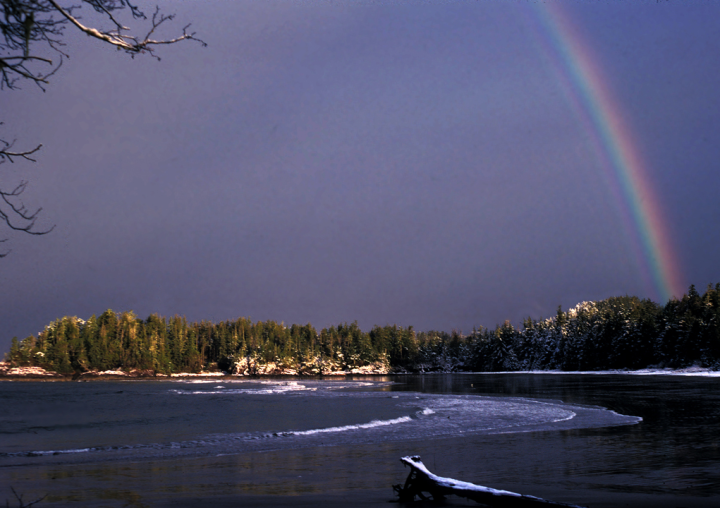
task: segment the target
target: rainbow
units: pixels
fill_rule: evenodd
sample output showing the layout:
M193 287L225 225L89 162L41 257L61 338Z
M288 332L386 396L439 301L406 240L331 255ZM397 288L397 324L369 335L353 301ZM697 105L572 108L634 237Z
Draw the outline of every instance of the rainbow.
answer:
M643 276L651 284L662 303L673 297L682 297L685 288L679 262L657 195L652 186L652 179L629 126L623 118L621 106L613 96L604 77L599 62L561 6L561 2L538 2L535 7L541 25L540 36L549 56L556 61L557 75L568 99L586 131L593 136L596 150L603 160L603 164L611 174L611 186L627 220L636 257L644 272Z

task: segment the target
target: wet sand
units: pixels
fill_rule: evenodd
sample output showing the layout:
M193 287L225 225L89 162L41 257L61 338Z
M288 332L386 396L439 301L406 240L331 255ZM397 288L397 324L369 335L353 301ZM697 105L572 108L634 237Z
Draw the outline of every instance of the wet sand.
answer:
M624 467L604 475L595 470L593 455L587 453L586 445L596 443L599 456L609 440L617 440L609 428L589 431L542 432L446 439L429 442L384 443L374 447L331 447L219 457L145 462L90 464L27 470L29 477L16 470L10 483L29 500L46 493L50 496L38 506L67 507L82 506L184 508L199 506L228 507L374 507L386 506L395 499L391 485L404 482L409 471L398 461L402 455L419 454L431 471L439 475L562 502L597 508L633 506L702 508L720 505L720 496L711 489L683 488L681 478L658 476L656 484L648 483L648 472ZM443 506L479 506L471 501L449 497ZM408 506L438 506L427 502L414 502Z

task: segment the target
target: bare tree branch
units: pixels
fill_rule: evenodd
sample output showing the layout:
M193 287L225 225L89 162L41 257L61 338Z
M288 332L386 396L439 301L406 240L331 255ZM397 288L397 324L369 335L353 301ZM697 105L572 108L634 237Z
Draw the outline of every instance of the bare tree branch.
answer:
M43 235L48 233L54 229L54 224L50 229L39 231L34 230L36 219L42 208L39 208L31 213L25 206L19 197L26 189L28 181L21 181L12 191L0 190L0 219L12 230L19 231L33 235Z
M190 25L184 26L180 35L170 38L156 38L156 33L161 26L174 19L174 15L162 14L157 6L150 20L133 0L0 0L0 90L17 90L21 82L32 82L44 91L50 79L61 67L64 59L70 56L63 50L66 27L73 27L87 35L134 56L145 53L156 59L160 59L154 52L157 46L174 44L186 40L193 40L206 47L205 42L197 38L194 32L188 32ZM27 182L23 180L12 190L0 189L0 223L4 222L9 229L33 235L44 235L53 230L55 226L41 231L35 230L35 222L41 209L29 212L19 197L27 187ZM14 141L10 142L0 139L0 164L22 160L35 162L34 154L39 151L42 144L28 150L13 150ZM117 14L128 13L131 18L149 23L144 36L134 35L132 29L124 24ZM84 7L90 8L99 24L82 21L79 13ZM52 53L58 53L58 59L49 58ZM9 251L0 253L0 258L6 256ZM144 33L136 28L134 33Z
M9 143L1 139L0 140L0 145L4 145L0 149L0 165L6 160L13 163L13 157L21 158L25 159L29 161L35 162L37 161L29 156L33 154L42 148L42 144L40 144L34 148L35 149L19 152L15 152L10 150L16 141Z
M43 235L48 233L53 230L55 226L53 226L49 229L38 231L34 229L39 212L43 209L39 208L33 212L28 211L24 204L19 197L25 190L27 186L27 181L21 181L16 187L11 190L7 190L0 188L0 221L3 221L11 230L18 231L33 235ZM0 165L8 161L13 164L15 158L23 159L28 161L35 162L35 159L30 156L41 149L41 144L30 150L20 151L11 150L15 142L10 142L0 139ZM0 257L5 257L8 252L4 252Z
M0 88L14 89L22 79L33 81L42 88L50 76L56 72L62 63L62 58L69 56L62 50L66 27L72 26L84 33L130 54L147 53L156 58L154 52L155 46L172 44L187 40L192 40L207 45L192 32L188 32L190 25L183 27L181 35L161 40L153 37L157 29L166 22L174 20L174 15L165 15L157 8L149 21L150 25L144 37L137 36L118 18L117 13L124 10L130 13L133 19L145 20L149 19L140 8L129 0L79 0L79 4L69 4L68 0L0 0ZM82 22L78 13L85 5L100 15L100 24L103 18L110 23L110 27L95 26ZM52 59L36 53L47 49L59 53L60 59L56 65ZM30 68L31 64L51 65L49 70Z
M108 14L116 26L115 30L103 31L83 25L79 20L64 9L54 0L46 0L72 24L81 31L91 36L113 45L130 53L137 53L144 51L153 52L151 46L156 45L177 43L183 40L195 40L204 45L206 44L195 37L195 33L188 34L186 30L189 26L184 27L182 36L166 40L155 40L149 38L160 25L166 21L174 19L174 15L163 15L159 13L159 7L157 7L152 17L152 25L148 33L141 39L125 33L128 29L115 20L101 1L93 2L99 9Z

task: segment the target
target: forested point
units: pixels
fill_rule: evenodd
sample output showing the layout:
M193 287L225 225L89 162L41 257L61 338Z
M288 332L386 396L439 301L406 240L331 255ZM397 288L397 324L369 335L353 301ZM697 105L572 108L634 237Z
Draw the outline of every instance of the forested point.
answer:
M551 370L577 371L655 367L678 368L696 365L715 370L720 369L720 282L700 296L693 285L681 299L672 299L665 306L632 296L614 297L598 302L584 302L565 312L559 307L555 317L540 320L526 319L519 330L508 321L492 330L481 327L464 336L461 332L416 332L412 326L375 326L368 332L361 331L356 322L324 328L318 333L311 324L286 326L275 321L253 322L247 317L215 324L207 321L188 323L184 317L175 316L168 319L155 314L142 321L132 311L119 313L109 310L85 321L76 317L64 317L51 323L39 334L19 341L15 337L5 359L13 366L36 366L62 374L115 370L171 374L221 370L230 374L257 373L251 366L269 364L301 374L320 374L354 369L374 365L388 372L425 372Z

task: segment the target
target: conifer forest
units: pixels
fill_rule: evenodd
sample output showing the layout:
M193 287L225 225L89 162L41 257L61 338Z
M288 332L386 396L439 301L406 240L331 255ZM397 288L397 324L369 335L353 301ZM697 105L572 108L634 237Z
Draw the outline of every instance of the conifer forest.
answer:
M63 374L113 370L169 373L212 371L232 372L234 365L243 360L264 364L271 363L307 374L321 374L327 370L346 370L373 364L385 366L388 372L523 371L538 370L587 371L613 369L639 369L652 366L678 368L696 365L712 369L720 368L720 284L708 287L702 296L692 285L687 294L664 305L632 296L613 297L597 302L584 302L564 312L560 307L554 317L536 320L527 317L518 329L508 321L492 329L480 327L464 334L460 331L417 331L411 326L375 326L368 332L361 330L356 322L323 328L319 333L311 324L286 326L275 321L255 322L245 318L215 323L206 321L190 322L180 315L167 318L154 314L142 320L131 311L119 313L109 310L85 320L75 317L63 317L49 324L38 335L19 340L15 337L5 359L15 366L37 366Z

